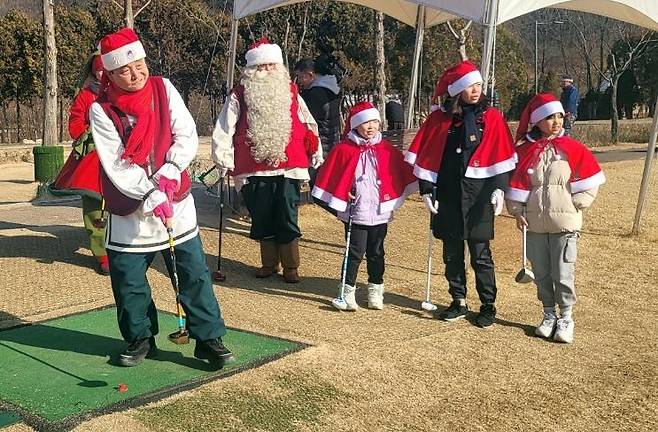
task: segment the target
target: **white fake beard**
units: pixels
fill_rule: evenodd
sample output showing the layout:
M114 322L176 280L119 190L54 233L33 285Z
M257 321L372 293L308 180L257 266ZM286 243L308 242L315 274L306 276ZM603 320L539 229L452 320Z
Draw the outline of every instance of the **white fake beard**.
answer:
M244 87L244 93L247 112L247 120L248 124L247 137L250 143L252 157L259 163L265 163L275 167L288 160L285 151L290 139L292 127L292 120L290 111L292 103L292 94L290 88L290 77L288 71L282 66L277 65L276 69L269 71L259 71L255 68L249 68L245 69L241 82Z

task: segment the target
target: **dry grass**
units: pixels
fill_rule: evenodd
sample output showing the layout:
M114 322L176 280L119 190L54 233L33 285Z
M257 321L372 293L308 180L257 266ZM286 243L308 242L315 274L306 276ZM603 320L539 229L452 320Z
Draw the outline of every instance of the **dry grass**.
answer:
M499 321L491 330L481 330L466 321L450 324L435 321L419 309L425 278L427 214L419 201L412 197L396 215L387 239L386 308L382 311L334 312L329 303L336 294L342 250L341 226L327 213L313 206L302 207L300 218L304 235L301 245L303 283L288 286L279 279L257 280L250 275L259 259L257 245L244 235L249 226L239 220L228 220L224 242L226 285L215 289L228 325L311 343L310 348L280 360L139 409L103 417L81 426L80 430L122 430L125 417L150 430L335 431L545 431L657 431L658 341L654 317L658 304L655 288L658 283L658 183L654 174L640 237L629 237L643 161L604 164L608 181L593 208L587 213L577 267L576 342L572 345L557 344L529 336L542 313L533 287L512 282L519 265L519 235L508 216L497 220L497 238L493 243L499 289ZM50 281L59 275L76 274L63 288L39 276L41 265L28 258L2 258L3 273L23 275L0 281L3 287L12 286L12 300L0 299L0 310L30 320L38 310L50 310L40 317L111 300L108 281L77 268L80 263L57 261L48 267ZM199 202L202 237L213 268L217 245L216 216L206 204ZM159 263L150 275L158 308L173 309L169 284ZM435 243L433 300L444 307L449 301L441 261L441 246ZM472 310L480 306L473 289L468 298ZM364 305L366 296L360 289L356 299ZM272 411L284 419L272 420ZM363 270L359 281L366 282Z

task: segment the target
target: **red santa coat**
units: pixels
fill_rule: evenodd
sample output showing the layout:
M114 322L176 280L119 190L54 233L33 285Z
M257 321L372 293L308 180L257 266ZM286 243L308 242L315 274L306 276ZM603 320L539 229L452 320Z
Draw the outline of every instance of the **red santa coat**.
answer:
M512 136L501 112L494 108L488 108L482 116L483 128L482 140L472 155L465 173L465 177L480 179L489 178L510 171L515 168L516 156ZM417 178L435 183L437 179L437 174L440 169L448 133L454 116L439 109L430 114L419 130L405 155L405 160L412 165L414 174Z
M569 180L571 193L573 194L585 191L602 185L605 181L605 177L596 159L587 147L575 139L563 135L550 141L544 138L536 141L527 136L525 142L517 147L518 164L510 179L510 186L506 193L506 198L512 200L524 203L528 201L532 188L530 176L536 167L540 156L546 146L552 143L559 157L566 159L571 170L571 175Z
M233 137L234 153L234 175L238 176L242 174L264 171L293 168L308 168L309 162L305 140L307 136L307 127L300 121L298 113L298 98L296 85L292 81L290 85L291 95L291 102L290 112L292 123L290 138L285 152L287 157L287 161L281 161L277 166L256 162L251 153L251 146L247 134L248 129L247 112L249 108L246 103L244 95L244 85L237 85L233 91L239 102L240 113Z
M79 92L70 108L68 126L69 134L73 140L77 140L83 133L89 129L89 109L97 97L97 94L88 87L85 87Z
M354 182L355 174L360 154L365 151L370 150L375 152L379 188L380 206L380 213L393 211L402 205L407 195L416 189L416 179L410 166L406 163L400 151L387 141L383 140L375 145L358 145L348 139L344 139L332 149L327 158L319 170L312 193L314 197L326 202L330 207L340 212L345 212L349 199L349 193Z

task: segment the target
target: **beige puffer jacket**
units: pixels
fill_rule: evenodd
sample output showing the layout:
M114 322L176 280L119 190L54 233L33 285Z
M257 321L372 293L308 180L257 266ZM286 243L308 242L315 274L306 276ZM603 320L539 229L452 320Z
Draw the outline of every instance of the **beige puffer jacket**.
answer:
M550 144L545 147L533 172L530 176L532 187L527 204L526 215L529 231L537 233L555 233L579 231L582 227L582 210L590 206L597 195L598 187L574 194L571 193L569 180L571 175L571 169L564 157L556 158L556 149ZM508 212L514 216L521 214L523 210L523 203L511 200L506 200Z

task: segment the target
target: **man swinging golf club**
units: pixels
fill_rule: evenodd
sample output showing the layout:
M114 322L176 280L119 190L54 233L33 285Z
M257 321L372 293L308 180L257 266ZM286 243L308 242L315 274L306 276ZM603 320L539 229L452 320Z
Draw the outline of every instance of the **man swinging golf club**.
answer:
M169 236L165 225L171 227L176 263L175 269L180 291L178 298L187 316L189 336L196 340L195 357L222 365L234 356L221 342L226 330L218 303L214 295L198 230L194 201L190 193L190 179L186 169L196 155L198 140L195 124L180 95L168 79L149 75L144 48L133 30L126 28L102 38L101 51L103 66L106 71L101 82L99 98L90 108L90 122L95 144L102 167L101 180L109 216L106 238L112 287L117 309L119 329L129 345L117 360L121 366L136 366L156 350L154 337L158 332L157 312L145 274L157 251L161 252L170 271L174 271L169 250Z

